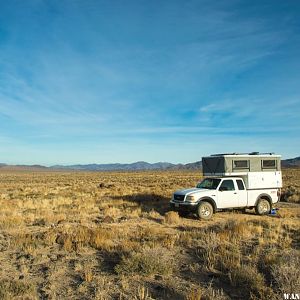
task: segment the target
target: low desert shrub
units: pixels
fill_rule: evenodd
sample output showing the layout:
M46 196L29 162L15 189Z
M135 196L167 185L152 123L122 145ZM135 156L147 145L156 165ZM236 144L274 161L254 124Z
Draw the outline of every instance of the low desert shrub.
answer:
M203 293L203 297L200 299L205 300L225 300L229 299L224 293L222 289L217 289L213 288L211 284L210 284L204 289Z
M65 251L69 252L74 251L78 251L84 247L88 247L89 246L99 250L109 250L113 249L116 245L113 239L119 234L113 230L109 230L100 227L91 229L84 226L79 226L81 227L76 227L68 229L65 233L57 233L56 242L61 245ZM55 235L51 234L50 238Z
M211 283L204 287L194 289L187 293L185 300L213 300L211 299L218 300L224 300L229 299L224 293L222 289L217 289L213 288Z
M296 293L300 291L300 252L296 250L291 251L286 251L280 255L280 259L271 267L271 273L274 279L276 288L282 293Z
M150 300L152 299L147 288L145 286L141 285L139 285L137 289L136 296L135 294L134 300Z
M196 255L207 269L211 269L210 270L215 268L218 260L218 253L221 242L220 241L217 234L213 232L206 232L208 233L203 233L201 238L197 241L197 246L195 249Z
M281 194L280 200L282 201L289 202L294 202L299 203L300 201L300 191L299 187L293 186L289 186L283 190Z
M217 270L221 271L225 273L232 268L240 266L241 259L241 255L239 245L226 242L225 243L220 240L219 235L213 232L206 232L200 240L197 241L198 245L196 249L196 255L200 260L204 267L209 270Z
M203 291L201 288L196 288L198 289L193 289L186 294L185 300L200 300L202 299Z
M219 247L218 255L217 266L216 264L217 269L226 273L227 271L232 269L233 268L239 268L241 263L241 256L242 258L241 250L239 246L235 244L231 244L227 243L229 244L222 244L220 248Z
M232 285L232 286L241 288L249 293L248 296L249 297L254 294L254 295L259 296L263 294L264 294L264 290L266 286L263 275L260 273L258 271L254 266L248 265L242 265L229 271L228 276Z
M33 285L29 283L24 282L15 280L3 279L4 280L0 280L0 299L5 300L13 299L17 298L22 299L37 299L36 295L36 291Z
M122 211L119 208L115 207L109 207L104 210L104 215L105 217L109 216L107 217L117 218L121 216L122 215Z
M146 247L140 252L133 252L126 256L123 256L119 264L115 268L116 274L132 274L151 275L155 274L166 275L170 275L173 271L175 266L175 262L172 255L168 249L162 247L150 248Z
M175 224L173 225L179 224L180 220L180 218L177 212L173 211L169 211L171 212L167 212L165 215L164 222L167 224L171 224L169 225Z

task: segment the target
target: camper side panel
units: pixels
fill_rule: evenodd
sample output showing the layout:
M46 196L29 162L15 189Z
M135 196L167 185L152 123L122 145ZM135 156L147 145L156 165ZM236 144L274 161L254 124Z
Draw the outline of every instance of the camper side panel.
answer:
M269 172L280 171L281 169L280 157L276 156L277 157L271 156L256 156L251 155L247 156L225 156L225 165L226 173L232 173L255 172Z
M226 156L225 159L225 173L231 174L229 173L245 173L250 171L250 161L248 157L229 156Z
M250 172L246 175L241 176L244 180L247 189L255 189L276 188L282 188L282 180L281 171L276 171L274 172Z

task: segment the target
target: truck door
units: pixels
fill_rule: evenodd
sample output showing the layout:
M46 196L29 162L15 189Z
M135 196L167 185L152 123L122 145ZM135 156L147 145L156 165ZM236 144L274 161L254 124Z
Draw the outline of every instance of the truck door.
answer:
M238 192L238 206L241 207L246 207L248 202L247 196L248 197L247 193L247 189L246 191L244 183L242 179L236 179L236 181Z
M217 192L217 202L218 200L217 207L220 208L225 208L238 207L238 193L235 187L234 183L232 179L226 179L224 180L223 180Z

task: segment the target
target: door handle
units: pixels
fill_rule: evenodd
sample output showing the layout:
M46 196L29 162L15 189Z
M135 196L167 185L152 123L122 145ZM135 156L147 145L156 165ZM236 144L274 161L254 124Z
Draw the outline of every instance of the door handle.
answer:
M237 192L234 192L234 194L237 194Z

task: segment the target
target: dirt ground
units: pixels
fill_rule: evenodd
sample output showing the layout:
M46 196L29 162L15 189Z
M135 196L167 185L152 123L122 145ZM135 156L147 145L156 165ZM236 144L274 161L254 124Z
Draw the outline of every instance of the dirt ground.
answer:
M277 216L257 216L250 209L245 212L233 211L217 213L210 221L200 221L194 214L182 219L177 213L169 211L169 200L174 191L181 188L195 186L202 176L198 171L140 172L59 172L0 171L0 299L200 299L283 299L283 293L300 293L300 169L283 170L284 192Z

